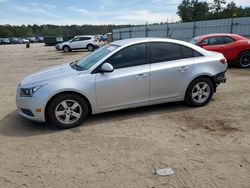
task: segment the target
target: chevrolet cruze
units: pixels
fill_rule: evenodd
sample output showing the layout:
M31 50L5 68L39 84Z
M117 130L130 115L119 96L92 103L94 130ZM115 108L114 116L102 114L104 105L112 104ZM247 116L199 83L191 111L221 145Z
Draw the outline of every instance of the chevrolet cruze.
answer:
M29 119L42 122L49 121L62 128L70 128L80 125L86 118L88 114L95 114L110 111L175 101L185 101L188 105L197 107L202 106L208 103L219 84L226 81L225 74L227 68L227 64L226 60L222 54L208 51L192 44L182 41L169 39L153 38L137 38L113 42L89 54L81 60L49 68L28 76L23 79L19 84L17 90L16 101L18 113Z

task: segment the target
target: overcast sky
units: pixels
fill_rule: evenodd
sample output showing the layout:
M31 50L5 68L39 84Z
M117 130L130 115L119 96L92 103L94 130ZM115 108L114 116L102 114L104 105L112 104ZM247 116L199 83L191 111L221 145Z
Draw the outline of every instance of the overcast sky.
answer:
M55 24L59 25L84 24L139 24L159 22L174 21L179 19L177 15L176 16L177 6L180 4L181 0L91 0L93 1L87 0L0 0L0 25L5 24L17 25L28 24ZM235 0L237 5L248 6L250 5L250 0ZM207 0L207 2L211 2L213 0ZM226 2L231 2L230 0Z

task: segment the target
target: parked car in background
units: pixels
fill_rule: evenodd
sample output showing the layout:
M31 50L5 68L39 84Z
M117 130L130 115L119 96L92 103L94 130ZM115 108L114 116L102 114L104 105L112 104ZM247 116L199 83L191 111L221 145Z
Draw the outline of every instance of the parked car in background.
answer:
M10 38L2 38L2 44L11 44Z
M22 43L22 44L26 44L30 42L29 41L28 39L21 38L23 39L20 39Z
M37 42L42 43L44 42L44 37L40 36L37 36L36 38Z
M96 36L87 35L83 35L81 36L77 36L74 38L66 42L60 43L55 46L57 50L62 50L66 53L72 51L70 50L81 49L88 49L88 51L94 51L94 49L99 48L99 42Z
M137 38L113 42L102 47L94 52L90 53L81 60L47 69L26 77L19 84L17 89L16 102L19 114L29 119L37 121L50 121L62 128L69 128L77 126L85 120L88 114L95 114L114 110L137 107L174 101L181 101L185 100L187 104L198 107L206 105L212 97L217 87L221 82L225 82L225 73L227 69L227 64L226 60L222 54L214 52L210 52L187 42L169 39L153 38Z
M10 43L13 44L21 44L22 42L20 38L12 37L10 39Z
M236 63L238 66L243 68L250 67L250 41L249 39L236 34L230 34L223 33L219 34L211 34L200 36L198 36L192 39L191 40L190 42L210 51L214 51L222 53L226 58L229 62Z
M30 42L28 39L17 37L11 37L9 38L0 38L0 44L26 44Z
M28 39L30 43L37 43L38 41L36 37L27 37L27 39Z

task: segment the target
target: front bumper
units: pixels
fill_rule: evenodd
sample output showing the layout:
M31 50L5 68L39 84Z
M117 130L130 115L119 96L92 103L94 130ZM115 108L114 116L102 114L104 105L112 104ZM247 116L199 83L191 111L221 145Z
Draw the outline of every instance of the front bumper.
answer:
M56 45L55 48L58 50L60 50L60 45Z
M16 102L17 110L18 114L19 114L24 117L31 120L35 121L44 122L46 121L45 116L44 109L45 111L44 103L43 105L42 101L35 97L19 97L17 93ZM41 111L39 112L36 111L36 109L41 109Z
M99 45L94 45L94 49L98 49L99 47Z

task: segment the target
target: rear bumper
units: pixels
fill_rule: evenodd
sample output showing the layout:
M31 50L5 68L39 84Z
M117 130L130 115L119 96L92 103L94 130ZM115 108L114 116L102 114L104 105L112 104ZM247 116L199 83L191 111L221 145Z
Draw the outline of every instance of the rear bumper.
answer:
M214 80L217 86L218 85L222 83L226 83L226 79L225 72L221 72L223 73L220 73L214 76Z

